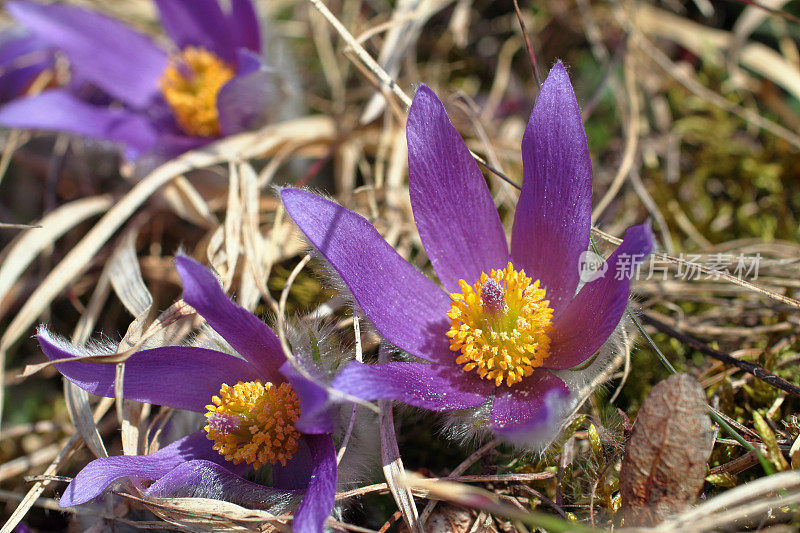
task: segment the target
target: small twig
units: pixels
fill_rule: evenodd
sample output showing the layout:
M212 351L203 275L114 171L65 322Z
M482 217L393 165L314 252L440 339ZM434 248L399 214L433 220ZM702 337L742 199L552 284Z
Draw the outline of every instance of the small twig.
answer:
M800 388L768 371L761 366L757 364L735 358L724 352L714 349L698 339L682 333L646 313L642 317L643 321L653 326L660 331L676 339L702 353L729 365L735 366L772 386L800 398Z
M522 34L528 53L529 58L535 79L540 90L543 83L540 78L537 59L525 25L519 5L517 0L514 0L514 6Z
M526 485L520 484L515 486L516 489L519 489L537 498L547 505L554 509L562 518L567 518L565 511L555 502L540 492Z

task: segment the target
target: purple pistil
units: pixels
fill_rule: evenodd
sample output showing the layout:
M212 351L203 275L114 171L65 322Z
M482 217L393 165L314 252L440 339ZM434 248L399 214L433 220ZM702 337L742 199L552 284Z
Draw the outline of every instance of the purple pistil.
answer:
M502 285L495 280L490 278L487 282L482 285L481 290L481 301L484 309L489 313L495 315L504 312L506 307L505 296L505 291Z

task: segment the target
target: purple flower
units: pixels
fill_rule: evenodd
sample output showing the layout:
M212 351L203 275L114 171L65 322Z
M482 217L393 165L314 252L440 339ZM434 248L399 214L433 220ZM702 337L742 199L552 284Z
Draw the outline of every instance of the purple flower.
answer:
M61 51L69 60L73 81L70 88L53 89L33 97L11 103L0 110L0 124L9 127L64 131L125 145L127 157L133 159L146 154L157 160L171 157L221 137L258 127L267 121L270 107L274 107L279 96L274 73L262 63L260 27L251 0L231 0L229 13L224 11L217 0L156 0L163 27L177 48L166 51L148 37L115 20L90 10L63 5L16 1L6 3L9 13L36 36ZM98 88L108 96L102 106L81 97L78 84Z
M530 118L522 142L524 178L513 226L510 249L486 181L436 95L426 86L419 87L408 115L409 187L414 216L424 248L443 287L426 278L394 251L366 219L332 202L300 189L284 189L281 194L288 212L313 245L344 281L358 306L388 342L425 362L393 362L370 365L352 362L334 379L333 387L365 400L392 399L433 411L474 411L468 424L493 431L512 442L528 442L555 419L571 390L565 382L577 382L568 371L592 357L614 332L628 303L633 267L651 251L653 237L648 225L629 227L622 243L607 261L606 275L598 274L578 291L579 263L589 244L591 201L591 162L578 105L565 68L558 62L545 81Z
M47 43L27 33L16 27L10 27L0 32L0 103L5 103L26 94L37 79L47 71L55 69L55 57L52 49Z
M230 301L212 273L195 261L180 255L175 262L184 286L183 297L241 357L209 349L185 346L160 347L136 352L125 363L123 397L142 402L205 413L206 426L152 454L140 456L115 456L96 459L87 465L68 486L59 503L64 507L85 503L100 495L110 485L123 477L154 482L143 491L150 496L182 496L213 497L246 506L274 509L301 495L302 501L294 516L293 526L296 531L322 531L324 522L333 508L337 477L336 455L332 438L333 424L329 411L319 408L326 395L313 383L303 378L285 357L276 334L256 316ZM67 379L94 395L114 397L115 365L101 365L75 361L54 365ZM79 356L87 352L40 330L39 343L50 360ZM271 463L273 487L259 485L240 477L248 471Z

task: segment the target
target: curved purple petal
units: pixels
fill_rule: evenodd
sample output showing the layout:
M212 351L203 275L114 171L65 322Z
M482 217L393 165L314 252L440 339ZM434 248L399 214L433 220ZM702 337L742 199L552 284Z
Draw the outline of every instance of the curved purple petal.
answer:
M93 11L59 4L41 4L33 2L14 1L6 4L9 13L36 35L64 52L74 70L110 94L133 107L144 108L158 93L158 82L167 64L166 54L147 37L137 32L120 22Z
M555 65L544 83L537 99L522 141L524 180L516 211L512 234L511 255L517 269L523 268L530 277L540 280L555 315L573 298L579 277L579 256L587 250L590 228L592 171L587 141L577 101L565 69L560 62Z
M519 442L525 440L525 436L543 428L554 417L554 402L569 396L569 390L564 382L553 374L545 370L537 370L530 376L526 377L520 382L510 387L504 386L498 387L494 400L492 410L492 429L506 439Z
M509 256L505 233L491 195L481 171L449 118L441 101L428 87L421 85L417 91L408 116L407 131L410 197L414 216L424 247L441 282L448 291L460 292L458 282L461 278L471 284L478 280L481 273L507 266Z
M179 48L183 49L188 46L201 47L213 52L220 57L231 64L235 63L235 58L236 47L233 41L233 33L229 20L217 0L155 0L159 12L162 25L166 32Z
M213 444L201 430L180 439L152 454L146 455L105 457L96 459L83 468L67 487L59 502L62 507L69 507L87 502L98 496L117 480L128 477L151 480L157 480L185 462L198 459L204 459L222 464L226 460L212 448Z
M0 108L0 124L9 128L21 128L68 132L92 138L106 140L124 144L127 148L127 153L131 158L151 148L157 141L158 135L150 123L141 115L124 109L93 106L75 98L69 92L59 89L51 89L35 96L15 100Z
M260 375L252 365L234 356L211 350L193 347L164 347L136 352L126 361L123 379L123 396L128 399L176 408L204 412L212 397L218 394L222 383L233 385L239 381L259 380ZM55 368L68 379L86 391L99 396L114 397L116 364L83 363L76 361L56 364ZM65 341L57 340L41 330L38 339L42 350L50 360L54 360L79 356L83 353Z
M493 383L479 377L475 372L466 372L454 364L450 365L409 362L393 362L369 365L353 361L348 364L336 377L331 385L336 389L368 401L383 399L397 400L406 404L435 411L447 411L473 408L481 405L489 398L494 389Z
M217 105L219 113L219 124L223 135L230 135L244 131L254 130L265 125L275 113L277 108L280 104L281 91L277 84L274 72L263 64L260 59L251 52L240 50L240 69L236 76L222 87L217 97Z
M292 500L298 499L303 492L276 489L251 482L230 471L226 466L233 467L232 463L220 464L206 460L191 460L178 466L161 477L144 492L151 497L186 497L219 499L249 508L268 509L274 514L282 512Z
M256 52L261 52L261 34L258 17L254 6L251 0L231 0L231 25L234 35L238 37L238 46Z
M301 410L300 417L295 424L296 428L304 434L322 434L334 432L333 415L334 406L327 391L316 383L305 378L288 360L281 367L280 371L287 379L299 398Z
M304 532L324 532L323 524L332 511L335 501L335 494L337 479L337 470L336 453L331 435L314 435L305 437L309 446L313 467L307 490L299 507L294 516L292 525L293 531Z
M276 384L286 381L278 370L286 360L277 335L262 321L248 311L232 302L224 292L214 274L207 268L189 257L180 255L176 259L176 266L183 283L183 299L197 311L217 333L221 335L234 349L262 373L261 378Z
M595 353L608 338L619 322L629 300L631 279L637 266L651 251L654 239L649 224L630 227L626 232L623 242L607 260L604 267L595 274L595 278L584 286L576 297L554 321L549 357L544 360L543 366L552 369L564 369L573 367L583 362Z
M406 261L386 242L369 222L359 215L330 201L300 189L285 189L280 192L287 211L309 240L341 276L357 303L383 336L394 345L416 356L432 361L453 361L453 357L446 334L449 324L446 314L450 306L450 297L440 288L420 273Z

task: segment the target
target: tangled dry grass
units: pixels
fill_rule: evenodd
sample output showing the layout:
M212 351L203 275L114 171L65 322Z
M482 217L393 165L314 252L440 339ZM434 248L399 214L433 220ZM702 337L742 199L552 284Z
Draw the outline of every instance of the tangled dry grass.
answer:
M415 84L426 83L441 95L458 130L481 161L505 224L511 224L521 173L519 142L538 87L514 3L465 0L399 0L393 4L355 0L331 2L271 0L258 6L284 49L276 53L294 83L295 117L182 155L143 177L133 175L101 145L65 135L3 131L2 176L0 282L0 381L3 419L0 434L0 489L6 533L22 521L43 532L68 528L99 531L106 527L189 531L286 529L288 518L205 499L153 499L122 485L114 504L59 510L56 500L70 476L97 455L142 453L171 416L167 409L92 397L69 383L64 387L31 338L37 323L45 321L80 345L101 333L119 341L120 354L152 336L186 337L200 322L178 299L181 290L171 260L178 248L214 267L243 307L273 318L316 313L335 323L337 334L366 353L377 348L377 337L353 333L358 325L307 264L305 247L276 197L273 186L291 184L319 189L370 219L398 252L425 272L430 269L413 222L406 183L405 115ZM602 253L612 250L623 228L650 217L659 240L658 274L636 282L638 320L649 337L620 355L545 454L520 454L496 440L463 450L446 444L412 412L394 413L389 403L380 404L381 462L363 485L338 495L346 510L328 523L334 530L495 531L573 531L620 527L620 465L629 428L650 389L675 369L697 378L716 417L715 440L699 502L655 526L661 532L797 528L800 496L800 438L799 245L800 57L796 6L785 1L738 2L614 0L546 0L520 5L521 18L542 75L557 57L567 63L582 108L594 164L594 240ZM150 1L82 2L154 32L154 13ZM725 274L739 256L760 257L757 279Z

